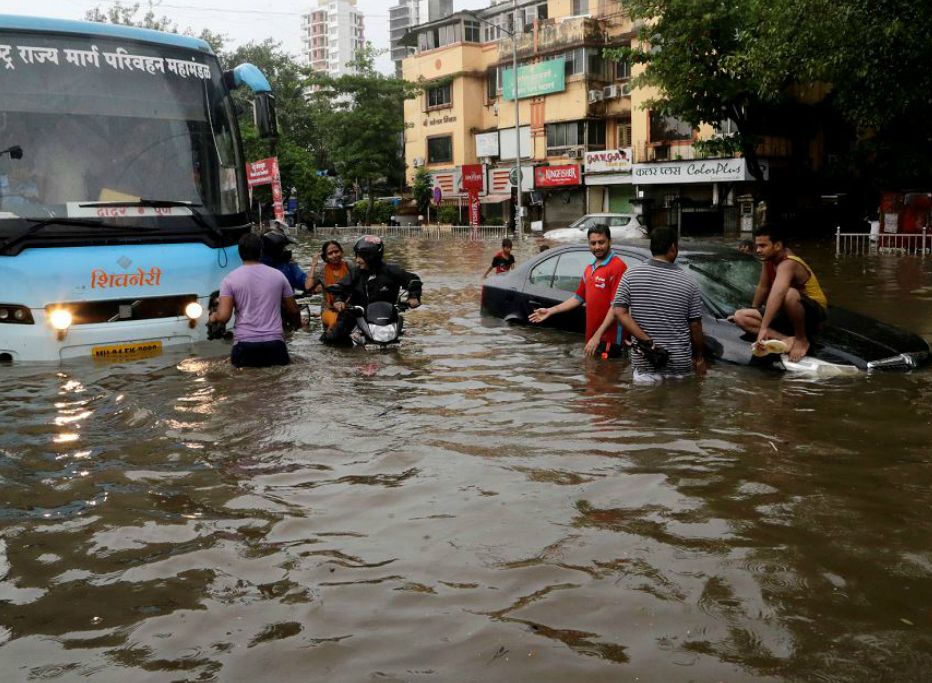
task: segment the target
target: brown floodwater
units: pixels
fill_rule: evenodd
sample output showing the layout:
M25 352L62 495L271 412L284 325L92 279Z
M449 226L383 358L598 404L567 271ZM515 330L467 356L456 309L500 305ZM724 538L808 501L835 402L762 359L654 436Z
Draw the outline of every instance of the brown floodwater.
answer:
M479 315L480 278L498 242L410 240L389 240L390 251L425 280L425 307L407 315L403 347L385 354L321 347L315 333L298 332L290 342L295 364L287 368L234 371L221 342L126 365L75 364L52 368L0 368L0 676L1 680L188 681L925 681L932 669L932 372L807 381L735 366L714 365L705 380L633 387L627 362L586 361L580 337L499 323ZM833 301L932 337L932 258L834 257L829 242L803 247ZM536 241L517 247L519 262L537 253ZM317 238L296 249L305 266Z

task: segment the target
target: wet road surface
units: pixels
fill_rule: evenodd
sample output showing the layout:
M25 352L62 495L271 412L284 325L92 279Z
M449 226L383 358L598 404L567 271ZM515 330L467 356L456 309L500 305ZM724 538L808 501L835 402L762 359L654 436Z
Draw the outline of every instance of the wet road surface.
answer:
M394 240L388 249L425 280L425 307L407 315L404 346L386 355L324 348L313 333L297 333L290 344L295 363L284 369L233 371L221 342L128 365L79 364L57 368L0 368L0 664L3 680L186 681L923 681L932 669L932 373L807 382L742 367L713 366L705 380L635 388L627 362L584 361L581 338L546 330L507 326L479 316L479 280L498 242ZM932 336L932 259L831 257L828 244L801 249L835 302ZM519 262L537 252L531 241L517 247ZM305 266L316 239L296 249Z

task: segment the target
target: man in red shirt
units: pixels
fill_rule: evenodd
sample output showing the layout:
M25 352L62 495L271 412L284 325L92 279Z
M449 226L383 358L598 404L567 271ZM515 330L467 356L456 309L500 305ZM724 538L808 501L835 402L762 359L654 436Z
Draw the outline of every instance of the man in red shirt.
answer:
M587 266L574 296L553 307L536 309L529 317L530 322L539 323L554 315L571 310L586 303L586 356L598 354L603 358L618 357L622 350L622 329L612 312L612 303L620 281L626 269L624 261L611 251L611 234L608 226L599 224L589 228L587 235L590 250L594 258L593 262Z

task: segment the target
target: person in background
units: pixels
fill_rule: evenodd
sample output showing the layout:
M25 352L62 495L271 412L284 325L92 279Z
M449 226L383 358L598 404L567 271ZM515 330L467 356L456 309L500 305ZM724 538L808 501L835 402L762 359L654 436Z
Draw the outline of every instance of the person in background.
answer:
M703 309L698 287L688 274L674 264L678 254L678 239L675 230L664 226L653 229L650 239L651 259L627 272L621 282L613 303L615 315L632 337L635 344L642 344L649 351L632 354L635 383L654 383L668 377L685 377L694 369L700 377L705 374L704 341L701 319Z
M553 315L569 311L585 303L586 307L586 337L585 353L590 356L598 353L603 359L619 357L622 351L622 326L618 325L611 310L612 300L627 268L623 260L611 250L611 233L608 225L598 224L588 228L587 237L593 260L585 269L576 292L572 297L551 308L537 308L528 318L531 323L541 323Z
M235 310L234 343L231 352L231 363L237 367L265 367L275 365L287 365L290 361L283 334L282 310L295 327L300 327L300 313L294 298L294 291L283 274L278 270L260 263L262 239L253 233L248 233L239 240L238 248L243 264L225 277L221 284L217 310L212 312L207 319L209 324L224 324L229 321Z
M512 253L513 245L512 240L508 238L504 238L501 243L501 250L493 258L491 264L483 276L484 280L494 268L496 274L501 274L509 271L513 269L515 265L515 258Z
M337 324L338 314L334 307L334 295L328 292L326 288L339 282L355 270L355 264L344 259L344 252L340 242L333 240L328 240L321 245L320 257L316 256L312 262L310 279L311 283L310 292L315 293L322 290L321 319L325 333ZM323 264L319 264L319 259L323 259Z
M274 227L262 235L261 242L262 248L261 263L280 271L286 278L293 289L302 291L311 289L312 280L293 259L290 245L295 242L286 235L280 227Z
M808 352L813 339L826 319L828 302L816 276L807 263L786 247L786 240L782 227L772 224L764 224L755 231L756 254L763 261L759 280L750 308L737 310L730 319L743 330L756 335L753 354L762 355L772 352L786 352L793 363L799 360Z

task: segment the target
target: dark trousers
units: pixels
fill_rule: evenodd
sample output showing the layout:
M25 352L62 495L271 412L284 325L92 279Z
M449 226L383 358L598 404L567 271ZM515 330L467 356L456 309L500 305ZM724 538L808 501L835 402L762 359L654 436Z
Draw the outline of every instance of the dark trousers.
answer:
M281 340L260 342L238 342L231 348L231 363L236 367L265 367L290 364L290 360L286 344Z

